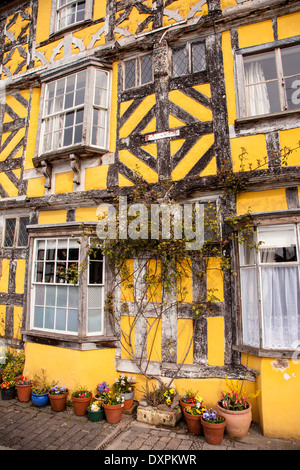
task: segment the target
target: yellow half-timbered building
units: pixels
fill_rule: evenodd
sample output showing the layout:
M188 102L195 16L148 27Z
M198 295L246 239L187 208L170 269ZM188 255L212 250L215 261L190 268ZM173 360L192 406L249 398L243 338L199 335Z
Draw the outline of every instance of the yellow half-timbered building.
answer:
M261 392L252 402L253 418L267 435L299 440L300 342L300 1L271 0L4 0L0 7L1 100L0 191L1 260L0 273L0 329L2 345L12 348L25 348L27 376L32 376L44 367L49 377L67 385L70 390L83 383L93 389L104 379L111 384L121 371L136 375L138 400L146 379L137 366L136 358L144 355L150 377L173 378L179 394L191 389L200 393L207 405L214 406L225 386L225 377L242 380L245 376L248 392ZM220 258L211 256L202 286L187 272L183 281L186 295L179 309L171 308L159 318L154 331L151 326L156 320L152 310L137 322L131 291L143 277L132 274L131 287L125 289L123 283L113 300L119 321L114 324L105 307L110 287L112 267L102 255L89 259L87 241L78 242L84 226L96 228L99 221L99 206L111 203L113 197L129 197L135 189L137 176L158 194L171 181L177 201L219 202L221 190L219 180L224 161L229 162L231 175L243 173L243 188L229 196L223 209L236 215L251 214L256 239L264 247L258 252L244 246L229 248L235 272L220 270ZM193 310L200 287L217 294L210 311L195 319ZM87 260L89 264L76 285L65 282L58 269L80 264ZM135 259L128 259L128 272L138 273ZM143 333L148 333L145 351L141 346ZM125 346L128 336L135 358Z

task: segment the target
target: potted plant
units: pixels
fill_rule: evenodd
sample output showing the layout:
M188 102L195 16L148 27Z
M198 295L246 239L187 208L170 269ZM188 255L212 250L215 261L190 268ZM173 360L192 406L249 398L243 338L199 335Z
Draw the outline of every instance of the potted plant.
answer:
M144 389L145 393L143 398L139 403L137 410L137 421L143 422L154 425L159 425L170 427L175 427L182 415L180 404L180 395L176 393L176 389L167 387L161 382L159 386L152 384L152 391L150 388L147 381Z
M92 392L83 387L78 388L80 389L75 390L72 394L72 398L74 410L75 414L79 416L83 416L86 414L88 406L89 406L92 399Z
M107 420L110 424L114 424L119 423L121 419L124 406L124 397L121 396L119 392L115 392L111 391L109 392L104 394L103 407L105 411L105 415Z
M52 410L57 412L62 411L64 410L66 406L66 402L68 393L68 389L64 386L58 387L60 386L56 385L50 388L48 392L50 403Z
M97 401L95 401L89 405L87 409L89 419L94 422L98 422L103 419L104 412L101 402Z
M133 403L134 396L135 390L135 377L131 377L130 375L127 376L122 373L123 374L120 374L119 378L115 380L113 387L114 392L119 392L124 399L124 409L130 409Z
M217 411L210 408L209 410L204 412L201 418L201 422L206 442L213 445L220 445L223 439L226 422L226 418L217 414Z
M34 376L31 396L32 404L36 406L41 407L45 406L49 404L49 400L48 391L50 387L48 383L47 384L45 369L41 369L41 374L39 377L36 373Z
M1 383L1 396L2 400L10 400L15 398L15 382L12 380L7 380Z
M104 396L105 396L104 394L109 392L109 388L108 384L104 381L103 382L98 384L96 388L96 393L94 398L96 401L100 401L103 403Z
M180 404L183 412L184 420L185 418L184 409L187 407L191 407L195 406L199 403L202 407L203 399L201 396L195 394L190 390L188 390L183 396L180 400Z
M21 376L21 377L16 384L17 395L20 402L26 402L30 401L31 397L32 388L32 384L31 380L28 380L26 376Z
M200 402L199 401L196 405L183 408L183 412L187 425L189 432L194 433L192 434L200 435L202 434L202 430L201 417L206 410L206 408L200 404Z
M224 392L221 393L221 398L217 403L217 408L218 414L226 418L226 432L233 437L242 437L247 434L252 420L252 407L250 402L246 399L247 390L243 388L243 384L239 385L238 381L235 382L229 381L226 375L226 384L230 387L231 391L226 393ZM257 396L259 391L255 394L248 394L247 398L253 398Z

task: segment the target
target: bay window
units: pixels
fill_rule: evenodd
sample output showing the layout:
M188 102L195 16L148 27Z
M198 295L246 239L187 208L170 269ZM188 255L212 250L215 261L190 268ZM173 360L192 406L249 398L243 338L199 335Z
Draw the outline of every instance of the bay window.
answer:
M83 148L90 149L90 153L97 151L105 152L108 147L109 115L109 70L98 67L94 64L60 76L55 75L53 79L51 74L45 80L42 102L40 137L37 160L52 155L60 155L62 151L72 152L81 149L81 155Z
M258 251L245 245L239 246L240 262L240 271L242 318L242 330L243 344L255 347L270 349L292 349L294 344L299 341L300 335L300 277L299 246L300 224L281 224L283 225L264 226L258 227L255 235L256 242L260 244Z
M93 258L87 260L87 273L77 276L79 266L87 256L86 250L78 243L76 238L58 237L56 238L38 238L34 240L32 276L30 329L68 335L103 335L104 331L104 260L100 249ZM72 271L76 276L69 277Z

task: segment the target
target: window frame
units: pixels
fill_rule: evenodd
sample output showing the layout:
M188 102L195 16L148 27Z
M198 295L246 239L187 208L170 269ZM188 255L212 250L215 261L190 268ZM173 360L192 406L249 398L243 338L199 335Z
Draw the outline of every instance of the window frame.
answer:
M287 94L283 85L285 77L282 65L281 50L295 46L300 46L300 35L286 40L280 40L261 45L238 49L236 53L235 63L236 67L237 103L237 119L246 119L263 118L286 114L287 113L299 112L300 108L300 103L298 108L292 109L287 109ZM278 95L280 102L281 110L276 112L272 112L264 114L251 115L247 113L246 88L245 77L244 57L248 57L257 55L261 53L266 53L268 52L274 52L277 75L277 81L279 90Z
M85 237L81 238L82 232L82 224L72 223L59 224L55 226L51 225L33 225L29 226L29 253L28 274L27 283L28 287L27 292L27 312L24 330L21 331L26 341L31 341L33 337L35 341L44 341L43 338L53 342L63 347L69 347L77 349L92 349L96 347L106 346L115 347L116 338L108 315L104 308L106 295L107 295L109 286L109 275L111 268L103 256L103 282L100 286L103 292L102 299L102 305L103 309L102 318L102 331L88 331L88 268L83 270L78 285L78 332L71 332L33 327L34 311L34 279L35 271L34 266L36 259L36 248L37 240L70 239L80 239L80 248L79 263L85 264L88 260L88 241ZM85 225L91 228L96 224L90 223ZM65 282L62 286L69 286ZM93 346L96 342L100 346Z
M110 130L111 92L111 66L98 60L91 59L85 59L75 67L63 67L59 70L55 69L54 71L47 72L41 76L42 84L42 88L40 101L38 129L36 143L35 154L33 161L36 166L43 160L68 158L69 155L77 152L79 157L87 155L99 154L103 154L107 152L109 148ZM83 126L81 142L44 151L43 152L44 132L46 120L55 115L63 114L65 120L65 114L77 108L74 106L63 110L50 115L45 115L44 113L48 87L51 83L55 83L60 80L76 74L85 70L86 72L86 83L93 83L93 87L86 85L83 107ZM98 107L94 102L94 98L96 79L96 74L98 70L107 74L107 85L106 106L105 110L106 116L105 143L103 147L92 144L93 118L88 120L88 116L93 115L93 110Z
M276 227L286 226L293 227L295 235L296 245L297 261L291 261L276 263L262 263L260 259L260 253L253 249L254 257L254 262L246 264L242 264L241 259L241 245L237 246L238 274L238 300L237 318L238 322L237 343L236 349L240 351L253 353L260 356L267 356L274 355L278 357L291 357L296 348L293 344L288 347L284 346L275 348L266 345L264 335L264 325L263 327L264 317L263 307L262 280L261 273L262 267L278 266L282 267L287 266L298 266L298 271L299 293L300 291L300 216L296 215L295 219L292 223L290 217L284 217L273 220L264 221L254 220L254 242L257 243L258 237L257 229L268 227L276 230ZM257 311L258 329L257 333L258 345L251 345L244 341L243 325L248 319L244 320L242 300L242 292L241 269L251 269L255 270L257 300ZM298 321L300 324L300 314Z
M79 25L81 25L86 22L92 20L93 6L94 0L85 0L85 12L84 19L63 27L59 29L58 12L59 8L60 10L59 4L59 0L52 0L51 11L50 32L50 36L63 32L67 30L76 28ZM74 3L78 4L81 0L68 1L70 4Z
M27 248L29 239L27 233L27 245L19 244L20 230L21 219L28 219L28 224L27 222L26 227L30 224L30 219L29 215L25 215L23 216L9 216L4 218L4 227L2 240L2 244L3 248ZM7 245L5 244L6 234L6 228L7 220L15 220L14 234L13 241L12 245Z
M189 41L184 44L179 44L175 46L172 46L171 51L172 57L171 61L172 65L172 78L178 78L193 74L206 72L207 70L206 49L206 45L205 40L198 39L194 39ZM199 71L193 71L193 46L198 44L202 44L204 48L205 58L205 68ZM185 73L178 75L175 73L174 60L174 53L181 50L185 51L184 52L185 62Z
M123 59L122 65L123 85L122 87L123 91L131 90L131 89L153 83L154 79L153 55L152 53L151 53L147 53L143 54L139 54L141 55L131 57L124 60ZM142 83L142 59L145 57L151 57L152 67L152 75L151 80L146 82ZM130 62L131 61L135 61L135 84L134 86L126 87L126 63Z

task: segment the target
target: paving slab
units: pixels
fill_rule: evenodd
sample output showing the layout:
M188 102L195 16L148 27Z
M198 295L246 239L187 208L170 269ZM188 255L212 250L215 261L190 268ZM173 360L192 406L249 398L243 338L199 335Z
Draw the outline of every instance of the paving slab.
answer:
M61 412L54 412L49 405L45 407L36 407L31 402L21 403L17 398L12 400L0 400L0 451L11 450L40 450L68 451L72 450L89 451L102 451L102 457L126 454L133 455L138 451L156 458L152 454L159 453L180 455L185 452L191 454L190 458L199 451L220 450L252 451L265 450L300 450L300 441L272 438L263 435L258 425L252 422L248 435L239 439L234 439L226 434L220 446L214 446L206 443L204 436L197 436L188 432L187 426L184 420L180 420L175 428L160 427L136 421L136 409L131 413L123 414L121 422L114 425L109 424L105 419L97 423L89 421L88 416L79 417L75 415L72 405L68 404L65 410ZM143 464L146 459L142 459Z

